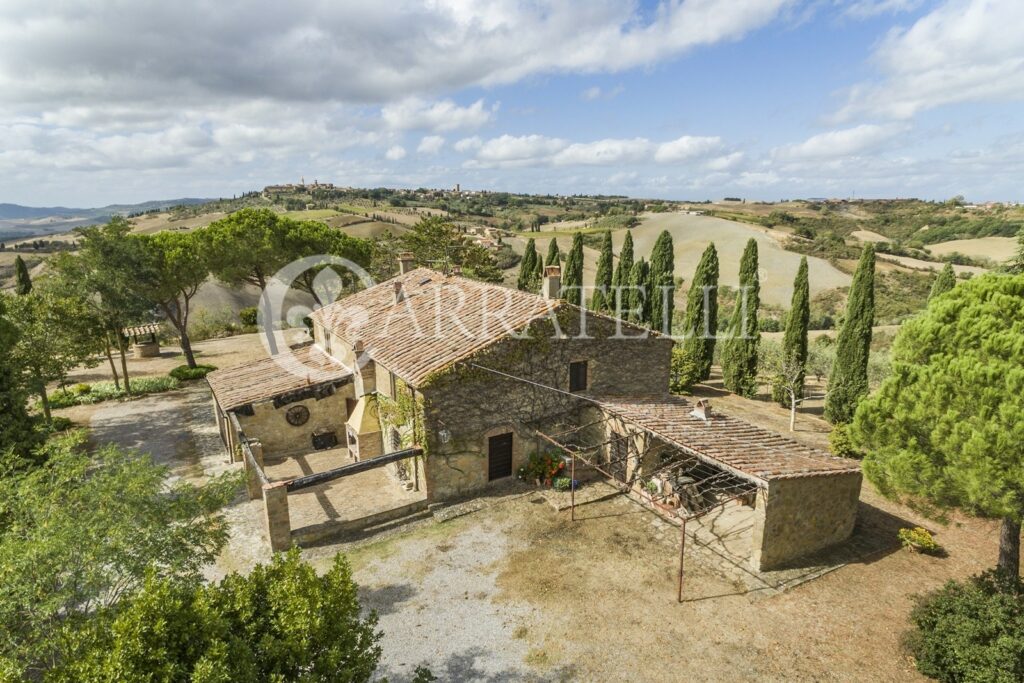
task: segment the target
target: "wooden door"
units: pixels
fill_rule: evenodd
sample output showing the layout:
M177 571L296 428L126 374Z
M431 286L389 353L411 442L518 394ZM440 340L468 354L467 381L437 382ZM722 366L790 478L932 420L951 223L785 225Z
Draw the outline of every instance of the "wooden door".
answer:
M488 477L489 481L511 476L512 472L513 434L507 433L490 437L488 443Z

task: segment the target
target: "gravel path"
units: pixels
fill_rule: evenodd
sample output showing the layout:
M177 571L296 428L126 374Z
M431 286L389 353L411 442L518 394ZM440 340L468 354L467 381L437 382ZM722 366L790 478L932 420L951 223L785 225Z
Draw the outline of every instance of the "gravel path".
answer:
M479 524L465 525L450 523L464 530L442 538L418 538L396 545L395 553L370 562L355 573L365 608L377 610L384 635L382 645L384 653L378 674L394 681L408 681L417 665L425 665L442 681L516 681L537 679L525 663L530 653L528 644L520 634L521 625L534 619L535 609L525 604L496 600L499 591L496 581L499 566L511 549L512 540L504 528L505 524L489 519L481 519Z

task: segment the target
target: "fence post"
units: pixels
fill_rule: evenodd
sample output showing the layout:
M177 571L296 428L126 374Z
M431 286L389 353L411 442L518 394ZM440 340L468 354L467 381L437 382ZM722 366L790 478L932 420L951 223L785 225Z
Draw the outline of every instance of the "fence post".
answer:
M263 485L263 494L267 537L272 551L277 552L286 550L291 547L291 534L288 498L287 481Z

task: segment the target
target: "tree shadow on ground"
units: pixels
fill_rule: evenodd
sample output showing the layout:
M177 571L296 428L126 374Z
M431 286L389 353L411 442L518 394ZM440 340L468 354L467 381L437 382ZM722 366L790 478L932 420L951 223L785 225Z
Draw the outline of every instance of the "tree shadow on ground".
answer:
M374 610L379 614L390 614L400 611L401 607L400 603L408 602L418 592L412 584L406 583L397 583L375 588L361 587L359 591L361 605L366 609Z
M506 683L528 681L573 680L578 676L577 668L573 665L554 667L535 674L526 668L513 670L489 671L478 664L488 661L491 653L482 647L475 647L456 653L452 653L440 664L429 662L420 662L417 666L423 666L431 670L432 674L440 681L477 681L489 683ZM387 668L376 672L394 683L412 680L412 672L400 672Z

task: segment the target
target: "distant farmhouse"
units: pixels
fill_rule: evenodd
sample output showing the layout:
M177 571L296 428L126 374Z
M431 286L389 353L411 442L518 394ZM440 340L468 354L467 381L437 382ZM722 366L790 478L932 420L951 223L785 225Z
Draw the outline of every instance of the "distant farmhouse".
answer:
M344 531L373 528L401 516L423 512L430 504L475 496L514 476L533 453L551 450L572 460L572 467L605 479L655 510L685 524L715 511L732 516L742 529L744 561L755 570L772 569L847 539L854 527L862 478L858 466L668 392L672 340L631 324L562 301L558 267L546 269L541 296L414 266L410 255L403 255L399 275L312 313L313 340L281 356L210 373L220 431L227 448L248 470L250 497L263 498L267 533L274 551Z

